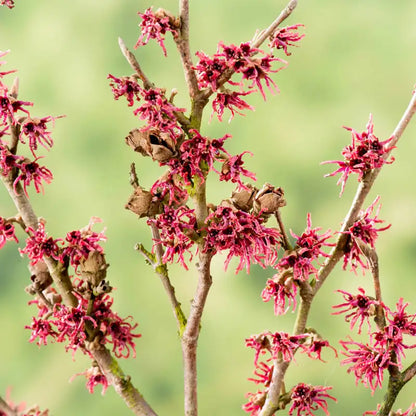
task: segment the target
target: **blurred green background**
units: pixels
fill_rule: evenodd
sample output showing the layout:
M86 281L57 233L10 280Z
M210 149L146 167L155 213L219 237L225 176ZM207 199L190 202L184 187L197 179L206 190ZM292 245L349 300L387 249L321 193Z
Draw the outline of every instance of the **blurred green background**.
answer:
M150 245L150 237L144 220L139 221L123 208L131 191L128 181L129 164L135 160L141 183L148 188L164 170L124 146L124 135L139 125L123 101L114 101L106 78L108 73L120 76L132 73L118 49L117 39L120 35L131 49L138 38L138 13L151 5L150 1L79 0L63 1L39 0L17 0L15 9L0 9L0 50L10 49L7 69L17 68L20 81L20 98L35 102L32 115L67 115L56 122L53 136L56 144L43 161L54 173L54 182L45 188L45 196L30 193L37 215L46 218L48 232L56 238L87 224L91 216L101 217L107 230L106 248L110 281L115 288L115 307L122 316L134 315L143 337L137 341L137 358L120 363L159 415L182 415L182 357L174 319L160 283L133 248L138 241ZM246 157L247 167L257 173L259 186L266 181L284 188L288 204L282 214L289 229L301 234L307 212L311 212L314 225L336 230L346 213L357 184L351 179L341 199L335 178L323 178L334 166L320 165L320 161L336 159L351 137L341 126L346 125L363 131L370 112L374 115L375 135L384 139L390 135L406 107L416 80L416 2L412 0L329 0L302 1L287 24L304 23L306 36L288 59L290 66L275 77L281 92L264 102L259 94L248 97L256 111L222 124L206 115L203 133L215 138L230 132L229 152L253 151L254 157ZM26 304L30 299L23 289L28 283L27 260L20 257L13 242L0 250L0 393L12 386L12 399L37 404L58 416L131 414L111 388L102 398L99 388L93 397L86 391L84 377L67 380L90 365L79 353L74 362L59 344L40 348L27 342L30 333L24 329L35 310ZM241 415L245 392L257 390L246 378L252 376L253 353L244 347L244 338L267 329L290 331L295 316L274 317L272 304L264 304L259 296L271 271L253 267L251 275L223 272L222 258L216 257L213 266L214 285L207 303L200 340L199 395L201 415ZM384 301L392 306L402 296L412 303L415 292L416 247L415 228L416 195L414 191L416 140L416 119L394 153L397 162L384 168L366 205L379 193L383 204L380 217L393 225L378 241ZM267 26L287 3L279 0L245 1L191 1L191 48L213 54L218 40L233 44L250 39L256 30ZM287 375L287 388L300 381L331 386L339 404L328 403L332 415L358 414L375 408L383 393L378 391L372 396L338 365L340 360L329 350L324 356L328 363L314 362L299 356ZM335 289L355 290L359 285L371 290L371 277L344 272L338 267L317 297L309 322L334 345L350 331L340 316L331 316L331 305L341 303ZM188 106L180 64L172 40L166 40L169 56L166 60L154 42L136 52L146 74L161 87L178 88L177 105ZM173 282L186 312L195 287L195 272L186 273L176 265L170 269ZM216 203L230 194L232 187L209 180L209 200ZM404 388L396 407L406 408L416 398L415 381ZM0 188L0 216L16 214L6 192ZM160 0L159 6L176 13L177 0ZM416 357L410 350L408 363Z

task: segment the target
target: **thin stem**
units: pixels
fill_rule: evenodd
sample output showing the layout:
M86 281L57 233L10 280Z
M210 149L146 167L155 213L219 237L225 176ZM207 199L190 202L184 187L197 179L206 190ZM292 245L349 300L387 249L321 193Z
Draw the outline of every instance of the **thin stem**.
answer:
M200 253L199 276L196 292L191 305L191 309L186 327L182 337L182 347L184 367L184 404L186 416L197 416L198 412L197 393L197 346L202 316L209 290L212 284L212 278L210 274L210 265L212 257L212 253Z
M123 372L115 358L113 358L109 350L100 343L94 341L87 344L87 348L92 354L95 360L108 381L122 398L131 411L138 416L158 416L143 397L141 393L135 388L131 382L130 376L126 376Z
M167 267L165 263L163 263L163 257L164 251L161 244L155 244L155 255L147 251L142 244L137 244L135 248L142 253L154 270L160 279L168 297L176 320L180 336L182 336L187 320L179 302L176 296L175 289L170 280ZM159 230L155 224L151 223L150 225L153 241L160 241L160 235Z
M118 40L119 45L122 52L128 62L132 68L136 73L141 80L142 80L144 88L147 89L153 88L154 86L147 77L142 70L139 63L136 58L134 54L128 49L123 40L120 36Z
M284 224L281 217L281 213L278 209L275 213L275 217L277 222L279 226L280 231L282 235L283 242L283 246L285 250L292 250L292 247L290 243L285 229Z
M275 31L280 24L290 16L298 4L298 0L291 0L287 5L281 12L280 14L270 26L266 29L261 32L257 36L256 35L251 43L251 47L257 48Z
M180 30L179 36L175 36L174 39L177 45L178 50L180 54L186 82L188 87L189 93L191 100L195 99L199 92L197 78L193 66L190 49L189 40L189 0L179 0Z

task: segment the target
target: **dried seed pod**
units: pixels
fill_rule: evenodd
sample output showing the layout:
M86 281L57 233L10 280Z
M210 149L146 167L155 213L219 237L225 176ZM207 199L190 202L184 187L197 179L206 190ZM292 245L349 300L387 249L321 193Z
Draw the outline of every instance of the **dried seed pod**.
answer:
M29 265L29 269L32 275L31 276L32 284L26 287L25 289L29 294L33 295L37 292L42 291L49 287L53 282L52 278L48 270L46 263L42 261L38 261L35 265Z
M175 147L176 143L169 134L161 132L155 129L151 129L143 131L136 129L130 131L129 135L125 138L126 144L133 148L133 150L140 153L145 156L149 156L153 159L161 163L165 163L170 159L176 155L176 151Z
M231 197L231 201L236 208L243 211L248 212L253 208L254 197L259 190L253 186L249 184L245 184L246 189L238 190L233 192Z
M136 187L133 193L130 197L125 207L127 209L133 212L139 216L139 218L153 216L157 214L162 212L162 204L157 200L153 200L155 199L150 192L145 190L139 186L140 187Z
M261 213L267 215L271 214L275 212L280 208L286 205L286 202L284 198L284 190L280 187L275 188L271 185L266 183L262 188L255 196L253 205L254 211L257 214Z
M80 271L81 277L91 284L92 288L98 286L100 282L104 280L106 276L106 271L109 266L110 265L106 263L104 254L103 254L98 251L91 251L86 259L82 258L80 262Z

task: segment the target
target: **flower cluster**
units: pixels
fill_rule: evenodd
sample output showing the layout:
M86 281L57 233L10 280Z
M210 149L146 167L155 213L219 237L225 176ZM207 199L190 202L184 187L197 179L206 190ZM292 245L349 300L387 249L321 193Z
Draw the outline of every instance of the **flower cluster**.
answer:
M31 227L27 227L26 231L29 235L26 241L26 246L20 252L27 255L30 260L32 265L36 265L39 261L43 260L44 256L53 258L64 264L68 261L76 270L82 260L86 260L91 252L103 253L103 249L98 242L107 240L103 232L98 233L91 230L94 224L102 220L93 216L87 226L79 230L69 232L64 240L60 238L56 239L49 237L45 229L45 221L40 221L36 230Z
M255 110L242 97L259 90L265 100L264 84L272 93L279 90L270 76L271 73L278 72L286 66L287 62L252 46L251 42L245 42L238 45L226 45L221 41L217 46L217 51L212 57L200 51L195 52L200 61L192 68L196 71L199 88L204 89L208 88L217 94L212 103L213 113L217 114L217 118L221 121L226 107L231 113L230 121L236 114L244 115L238 110ZM283 49L288 56L287 47L293 45L304 36L293 31L302 25L295 25L276 32L270 43L272 49ZM223 87L226 82L234 86L240 86L241 92L233 91ZM235 82L230 79L234 73L241 74L241 81ZM272 69L273 62L279 62L284 65L276 69ZM245 82L248 83L247 90L243 91Z
M160 240L154 242L154 246L161 243L165 248L165 252L163 257L163 261L172 263L176 256L178 262L186 269L188 269L184 256L187 252L192 257L191 249L194 244L197 237L197 229L196 218L193 210L183 206L175 209L165 205L164 212L155 219L149 219L148 224L154 224L160 231Z
M224 142L231 136L227 134L223 138L209 140L208 138L204 137L196 130L191 130L192 138L185 140L182 144L177 158L172 158L168 163L168 165L172 174L178 174L183 180L185 185L194 185L194 176L198 176L203 183L208 172L213 170L214 161L220 159L222 153L228 154L224 148Z
M36 154L39 145L49 150L54 143L49 130L48 123L53 123L57 117L47 116L42 118L32 117L26 107L34 105L30 102L17 100L15 90L9 91L9 89L1 80L4 75L14 72L14 71L0 72L0 74L0 173L4 176L11 174L13 175L13 185L16 193L18 192L17 187L21 182L25 193L28 197L27 189L32 183L37 193L43 192L43 182L50 183L53 178L51 171L44 166L39 165L38 161L41 157ZM23 144L27 144L34 160L16 154L17 145L19 143ZM5 136L12 136L11 129L13 129L13 136L17 136L18 143L8 143L2 140L1 138ZM0 52L0 57L4 56L8 52ZM0 65L4 63L0 61Z
M281 360L288 362L294 360L294 354L299 349L313 359L321 359L321 351L323 347L329 347L333 349L328 342L322 339L314 332L297 335L290 335L284 332L280 332L272 333L267 331L246 339L246 346L255 349L255 356L254 361L255 369L254 373L255 377L249 378L250 381L264 386L264 390L247 394L249 400L242 408L252 416L258 415L264 403L272 378L274 368L274 364L268 365L274 360L280 361ZM292 415L295 410L297 415L313 415L312 411L316 410L320 407L326 412L327 405L324 398L331 398L335 400L332 396L326 395L325 391L332 387L313 387L301 383L293 388L291 396L292 405L288 414ZM269 353L269 358L265 361L259 361L259 355Z
M342 152L344 160L334 160L322 162L322 164L331 163L339 164L339 168L333 172L324 176L334 176L341 172L341 176L336 184L342 184L340 195L343 193L346 182L350 174L354 173L358 174L358 180L361 181L365 173L371 170L380 168L385 164L393 163L394 158L388 159L388 155L395 146L389 146L389 143L393 140L393 136L384 141L380 141L373 133L374 127L371 114L365 132L360 133L349 127L343 127L352 133L352 143L344 148Z
M65 239L66 245L63 249L60 255L60 259L63 263L68 257L71 264L76 270L82 259L87 259L90 253L96 251L103 254L103 249L98 242L103 241L107 241L103 231L99 233L92 231L92 228L94 224L101 221L101 219L96 217L92 217L88 225L82 229L72 231L67 234Z
M355 272L359 264L364 269L368 268L367 259L363 251L363 247L368 246L374 249L376 240L379 232L389 229L391 225L379 228L375 227L384 221L378 218L378 216L381 206L379 205L374 216L373 213L375 206L379 200L378 196L374 201L365 211L361 211L357 219L348 230L343 232L349 236L349 240L344 255L343 265L344 271L349 263L353 271Z
M55 303L51 311L39 300L31 301L38 305L38 318L32 317L32 324L25 327L31 330L30 342L34 342L38 345L45 345L50 341L55 341L61 343L66 343L66 350L76 351L80 349L86 354L91 355L86 348L86 341L91 341L96 336L100 336L100 343L104 345L112 345L112 349L117 358L127 358L132 353L136 356L134 339L142 336L134 331L138 325L129 323L132 317L122 318L111 309L113 301L109 295L104 293L89 301L76 292L78 303L77 307L69 307L61 303Z
M19 251L23 254L26 254L31 261L31 265L36 265L39 261L43 260L44 256L53 258L56 260L60 260L60 249L58 244L63 241L60 239L54 239L53 237L49 237L45 229L45 223L42 221L40 221L36 230L31 227L27 227L26 231L29 235L26 241L26 246Z
M204 253L209 251L214 253L228 250L228 254L225 262L225 268L227 268L233 256L241 258L235 272L237 273L245 267L248 273L252 263L258 264L263 267L274 264L277 259L277 253L280 246L280 233L275 229L266 227L262 224L265 221L263 217L225 206L219 205L206 219L206 231L205 244L203 249Z
M344 303L333 307L342 309L334 314L346 313L345 320L350 323L351 330L358 321L358 333L361 333L362 325L366 321L368 325L369 343L356 342L351 339L340 342L345 351L341 353L347 357L341 363L349 365L348 372L354 373L357 384L359 380L374 393L377 387L382 387L384 371L392 367L401 368L406 349L416 348L416 345L406 343L404 336L416 336L416 314L408 314L405 310L408 305L401 297L395 306L397 310L393 311L381 302L373 299L365 294L365 290L359 287L359 294L355 295L339 290L345 299ZM377 330L373 332L369 320L370 316L375 316L377 312L382 314L382 319L377 321L382 323L378 324ZM380 308L379 312L375 308Z
M152 6L143 13L138 13L142 20L140 24L141 34L135 46L135 48L146 45L150 39L155 39L162 49L165 56L167 56L167 52L164 43L166 32L171 32L173 36L177 36L178 23L176 21L169 13L162 9L159 9L155 12L152 11Z
M127 99L129 106L133 106L135 102L143 102L139 107L134 110L134 115L147 122L147 125L141 129L143 131L151 129L155 129L163 133L168 133L172 139L176 139L182 134L182 130L178 125L175 113L182 113L187 110L175 106L165 97L165 90L158 88L152 88L146 89L141 87L135 78L131 77L123 77L119 78L110 74L107 79L110 79L110 86L113 92L114 98L117 99L123 96Z
M312 228L311 216L308 212L307 219L307 227L300 237L292 232L291 233L296 240L295 249L290 251L281 259L277 265L278 269L283 270L292 269L294 281L306 281L309 277L309 275L313 274L317 277L318 270L314 265L314 261L320 266L319 259L321 257L328 257L330 256L321 249L325 246L330 247L334 246L334 244L325 242L333 235L329 230L323 234L317 234L322 228Z
M4 218L0 217L0 249L5 245L7 241L13 240L17 242L18 242L18 240L15 234L15 229L13 224L9 221L8 221Z

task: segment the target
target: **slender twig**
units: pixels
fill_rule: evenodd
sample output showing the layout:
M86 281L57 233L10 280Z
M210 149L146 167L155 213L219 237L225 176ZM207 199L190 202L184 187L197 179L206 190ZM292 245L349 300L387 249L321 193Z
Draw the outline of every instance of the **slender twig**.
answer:
M379 303L376 307L375 322L379 331L381 331L384 329L386 321L383 307L381 303L382 301L382 296L380 280L379 275L379 267L378 256L375 249L372 248L365 244L360 244L359 242L359 247L367 259L369 264L371 273L373 278L373 283L375 294L375 298Z
M176 296L175 289L170 280L167 267L165 263L163 263L163 257L164 251L162 245L156 243L154 247L155 249L155 254L151 253L145 249L142 244L137 244L135 248L142 253L142 254L153 268L160 279L169 299L178 327L179 335L182 336L187 321L186 317ZM153 241L160 241L160 236L158 228L155 224L151 223L150 225Z
M283 246L285 250L292 250L292 247L289 241L285 228L284 224L281 217L281 213L278 209L275 213L275 217L279 227L282 237L283 242Z
M280 24L290 16L298 4L298 0L291 0L283 10L282 10L280 14L270 26L266 29L262 31L252 39L251 46L257 48L275 31Z
M181 58L183 69L191 100L195 99L199 92L197 78L193 66L190 49L189 40L189 0L179 0L180 29L180 33L179 36L174 36L175 41Z
M122 52L128 62L134 71L136 72L138 76L142 81L145 89L149 89L154 87L154 85L147 77L142 70L139 63L136 58L134 54L128 49L123 40L120 36L118 40L119 45Z
M192 302L187 324L182 337L182 347L184 367L184 404L186 416L197 416L198 412L197 397L197 344L200 330L201 320L206 301L212 282L212 278L210 274L210 266L212 257L212 253L201 253L199 261L199 277L196 292Z

